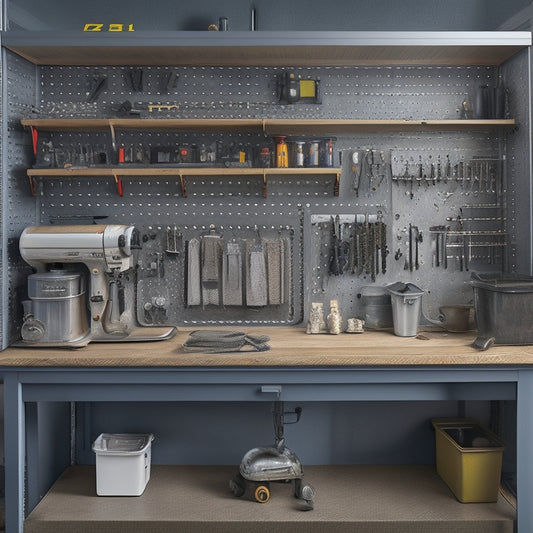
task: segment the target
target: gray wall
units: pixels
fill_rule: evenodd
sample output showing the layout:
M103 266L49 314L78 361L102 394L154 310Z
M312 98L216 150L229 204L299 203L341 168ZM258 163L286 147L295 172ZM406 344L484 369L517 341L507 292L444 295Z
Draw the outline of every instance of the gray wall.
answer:
M528 0L421 0L338 0L328 3L316 0L255 0L233 0L229 2L221 2L214 0L202 0L194 2L176 2L161 0L148 3L140 0L95 0L91 1L53 0L45 2L41 0L7 0L8 29L47 30L81 30L85 23L113 23L134 24L135 30L203 30L223 16L228 17L230 30L250 30L250 15L252 7L256 9L257 30L357 30L414 31L457 30L493 30L514 14L529 5Z

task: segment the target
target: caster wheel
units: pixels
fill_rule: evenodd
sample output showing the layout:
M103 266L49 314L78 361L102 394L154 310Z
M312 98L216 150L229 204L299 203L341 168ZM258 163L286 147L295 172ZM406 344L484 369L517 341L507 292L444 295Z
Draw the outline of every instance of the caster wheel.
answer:
M246 483L243 477L239 474L230 479L229 486L231 491L235 497L241 497L245 494Z
M268 487L263 485L260 485L255 489L254 496L257 502L261 503L265 503L269 501L270 497L270 492Z

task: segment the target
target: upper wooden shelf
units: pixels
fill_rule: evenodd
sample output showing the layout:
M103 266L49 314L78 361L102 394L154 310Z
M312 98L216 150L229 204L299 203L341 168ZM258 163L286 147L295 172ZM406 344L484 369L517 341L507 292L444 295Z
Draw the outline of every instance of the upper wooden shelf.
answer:
M155 32L140 31L130 32L49 32L9 31L2 34L2 45L37 65L154 65L185 66L303 66L458 65L500 65L519 51L531 45L531 32L404 32L292 31L240 31L218 32L199 31Z
M422 131L440 131L483 130L514 127L516 123L514 119L460 120L420 120L314 119L29 119L20 121L23 126L35 128L42 131L91 131L111 129L197 131L219 131L262 132L269 135L332 135L344 133L363 132Z

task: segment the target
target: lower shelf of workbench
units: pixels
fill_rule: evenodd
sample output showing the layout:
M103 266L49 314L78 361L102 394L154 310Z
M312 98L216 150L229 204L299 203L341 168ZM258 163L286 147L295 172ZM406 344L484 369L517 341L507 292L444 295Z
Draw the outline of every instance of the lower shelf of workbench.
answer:
M226 532L231 533L312 532L405 533L513 533L516 511L500 496L498 503L460 504L431 466L410 465L392 466L359 465L341 466L306 466L306 479L316 490L315 509L309 512L300 511L289 484L271 484L271 500L264 504L233 496L228 487L229 480L237 471L237 467L221 466L152 466L151 479L141 497L97 497L95 491L95 468L91 466L75 466L68 468L25 521L24 533L115 533Z

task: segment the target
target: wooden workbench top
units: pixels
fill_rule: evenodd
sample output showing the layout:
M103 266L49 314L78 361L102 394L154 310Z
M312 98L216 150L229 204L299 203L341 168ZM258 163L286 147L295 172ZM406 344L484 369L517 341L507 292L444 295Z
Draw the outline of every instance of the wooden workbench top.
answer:
M11 347L0 353L0 367L54 367L73 368L84 367L214 367L357 366L473 365L533 365L533 346L493 346L486 351L479 351L472 347L475 332L457 334L438 331L424 331L417 337L408 338L395 336L392 332L366 332L362 334L320 335L307 335L304 329L284 327L259 327L255 328L225 328L270 336L271 350L263 352L239 352L218 354L184 353L181 346L192 329L180 328L175 337L167 341L128 343L92 343L85 347L76 349L54 348Z

